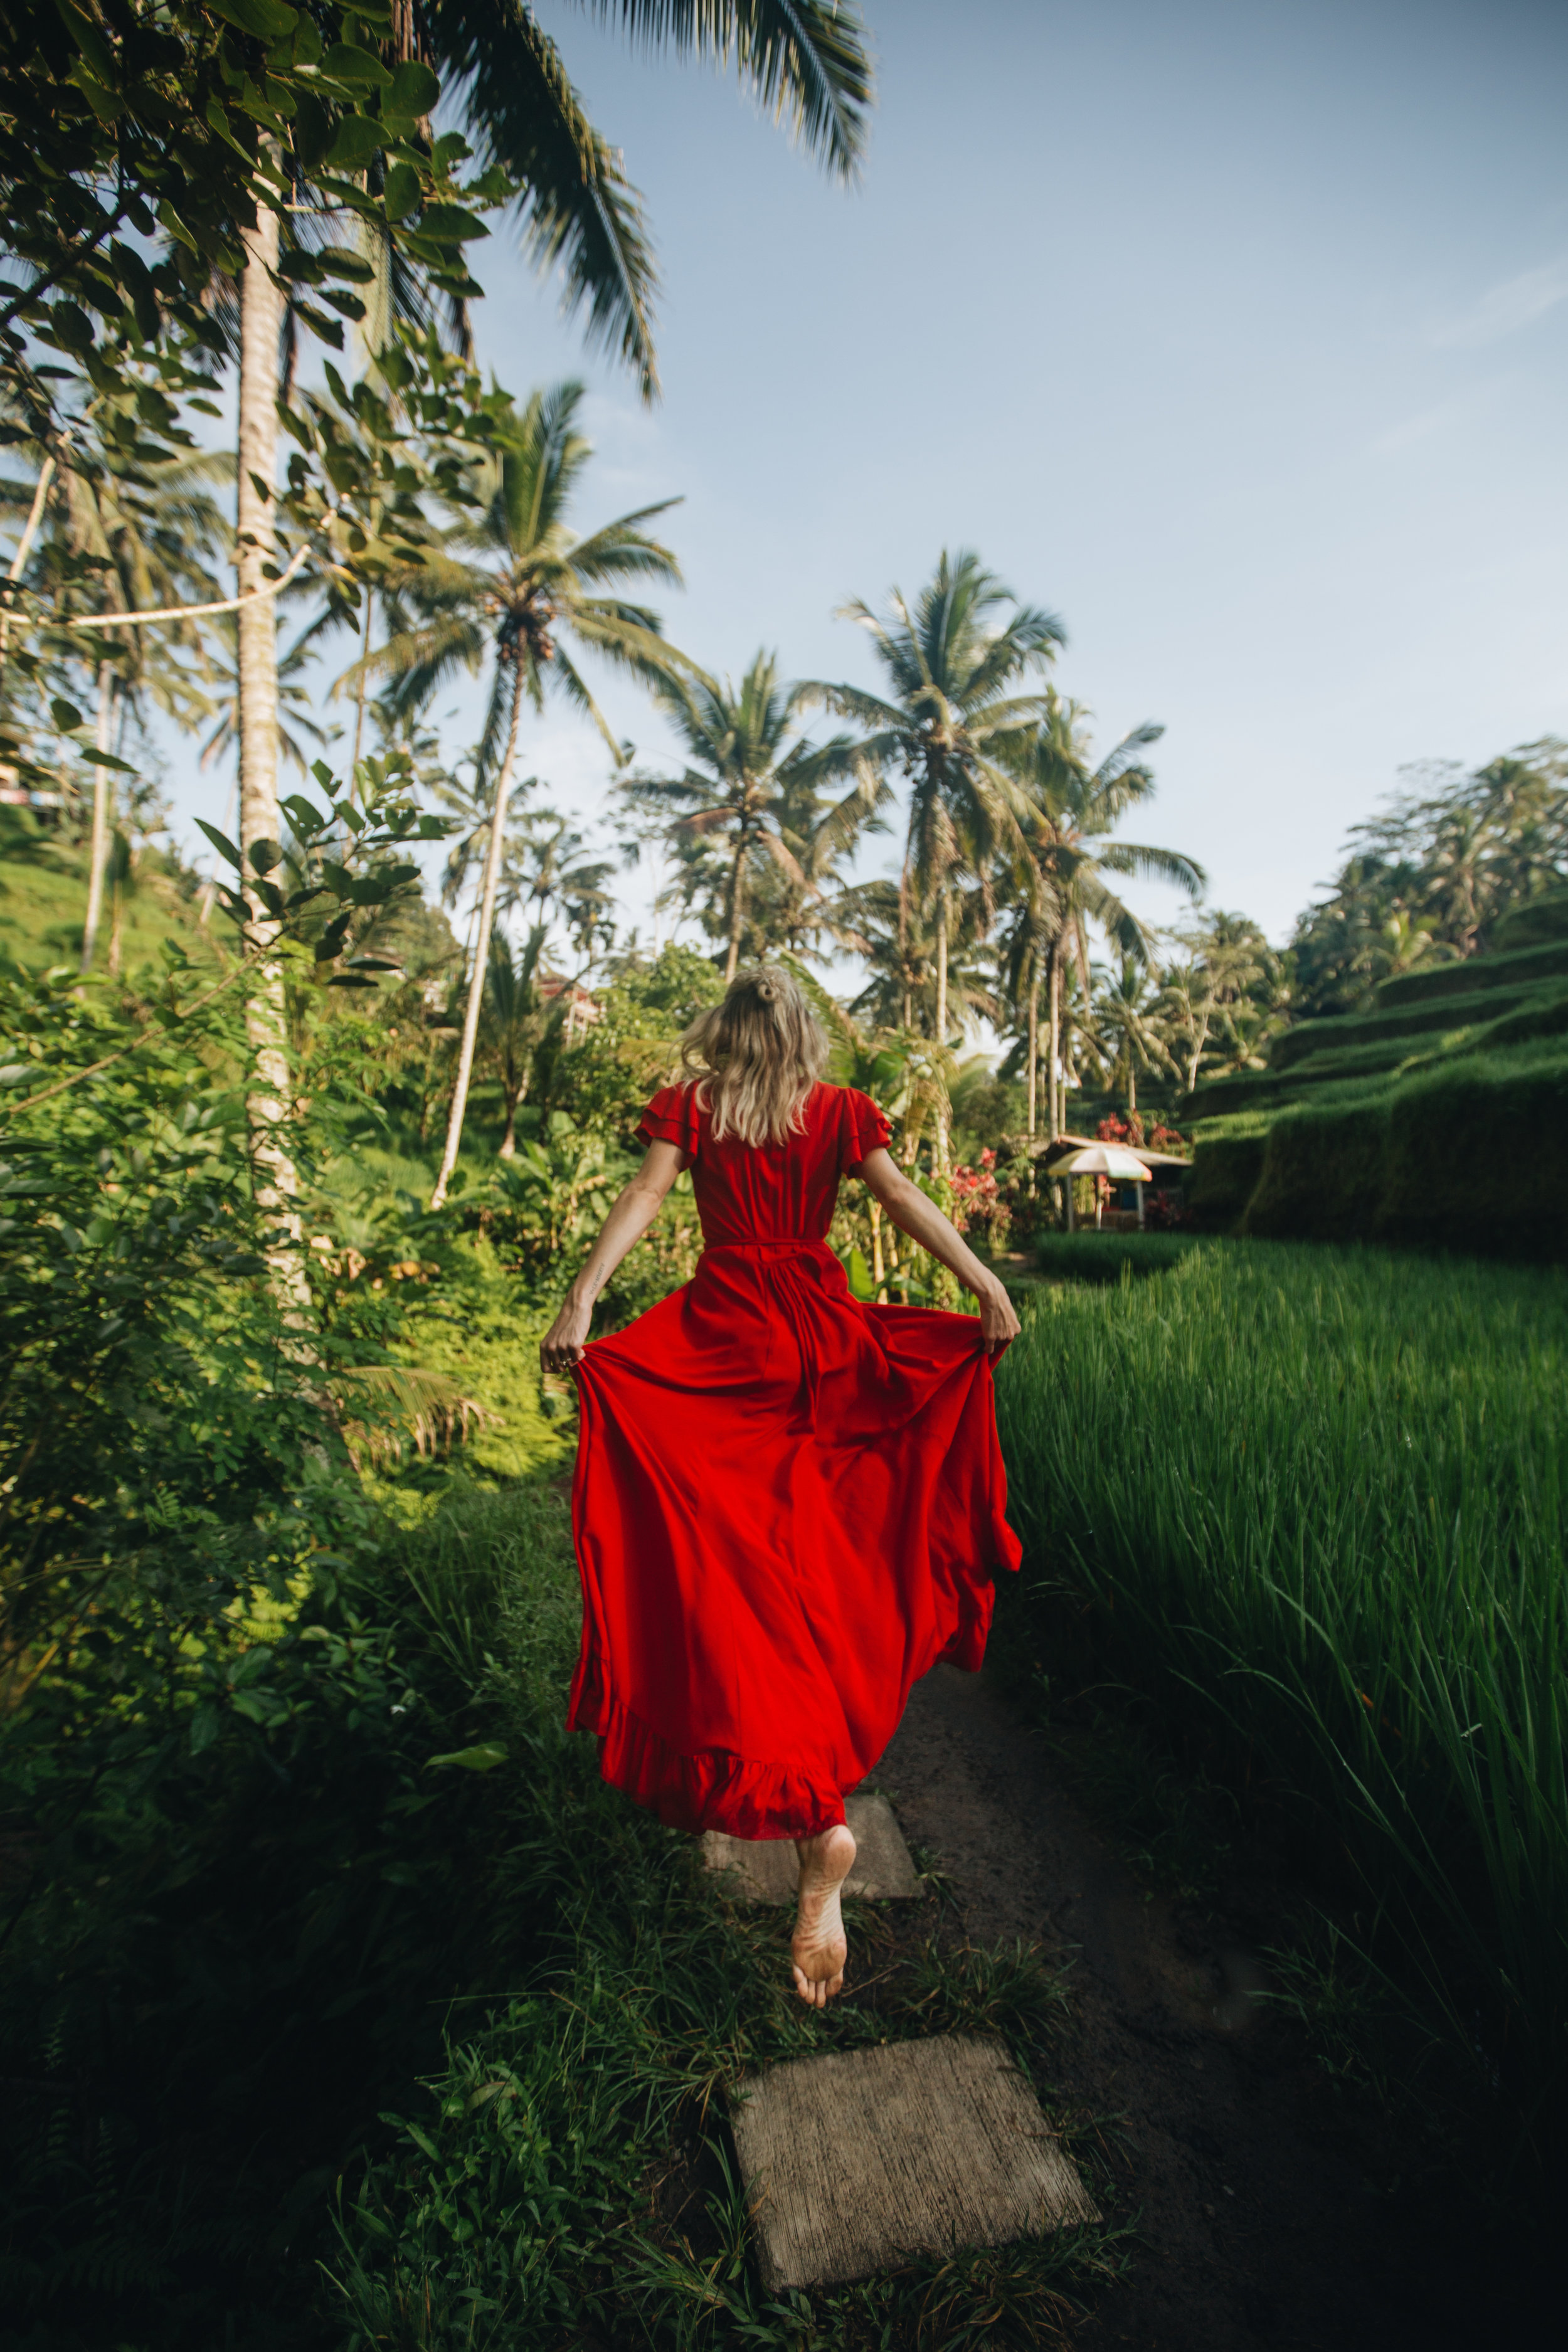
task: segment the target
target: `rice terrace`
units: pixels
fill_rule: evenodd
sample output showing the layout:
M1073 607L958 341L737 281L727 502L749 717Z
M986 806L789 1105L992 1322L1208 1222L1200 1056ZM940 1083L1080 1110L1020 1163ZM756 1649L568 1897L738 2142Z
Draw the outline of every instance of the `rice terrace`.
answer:
M1546 2340L1568 2142L1568 503L1560 89L1568 28L1536 0L1447 7L922 0L17 0L0 45L0 2352L1420 2352Z

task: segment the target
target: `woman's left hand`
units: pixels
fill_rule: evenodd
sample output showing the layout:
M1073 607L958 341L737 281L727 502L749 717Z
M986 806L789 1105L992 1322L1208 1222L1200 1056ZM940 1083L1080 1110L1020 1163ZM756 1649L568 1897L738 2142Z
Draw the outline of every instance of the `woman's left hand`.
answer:
M994 1289L988 1288L979 1294L982 1336L988 1354L994 1355L1020 1333L1021 1326L1010 1297L1004 1286L997 1280Z
M577 1303L569 1296L541 1343L540 1353L542 1370L547 1373L571 1371L581 1360L589 1334L592 1312L591 1307Z

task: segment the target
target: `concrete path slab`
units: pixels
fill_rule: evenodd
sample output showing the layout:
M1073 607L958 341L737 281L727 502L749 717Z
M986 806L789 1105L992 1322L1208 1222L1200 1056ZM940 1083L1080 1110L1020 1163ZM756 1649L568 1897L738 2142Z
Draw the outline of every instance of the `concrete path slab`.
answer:
M1100 2217L1045 2121L1032 2088L999 2044L950 2035L847 2053L830 2053L781 2064L742 2084L731 2121L765 2290L841 2283L892 2267L913 2254L1002 2242Z
M906 1843L887 1800L878 1793L847 1798L845 1815L858 1845L857 1864L845 1883L845 1894L872 1899L917 1899L922 1892ZM701 1840L705 1868L731 1874L738 1900L793 1906L796 1895L798 1866L795 1846L790 1839L748 1842L710 1831Z

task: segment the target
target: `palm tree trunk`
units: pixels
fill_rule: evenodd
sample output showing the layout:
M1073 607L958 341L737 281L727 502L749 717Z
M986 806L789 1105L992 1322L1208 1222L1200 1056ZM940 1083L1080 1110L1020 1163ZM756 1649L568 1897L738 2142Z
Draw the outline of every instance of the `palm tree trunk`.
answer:
M368 678L365 667L371 647L374 595L374 588L367 584L364 590L365 601L365 617L362 650L360 676L357 684L355 721L350 772L351 781L360 761Z
M724 976L726 986L734 980L738 965L741 930L742 881L746 843L743 832L737 845L732 865L727 908L728 948Z
M1037 1117L1038 1047L1038 1017L1040 983L1037 956L1032 951L1030 982L1027 1003L1027 1100L1026 1130L1031 1141L1037 1133Z
M7 575L8 582L15 583L21 577L43 514L47 495L56 469L56 461L52 455L46 455L42 462L29 514L17 544ZM3 684L8 645L11 608L8 599L0 613L0 684Z
M1128 1105L1130 1113L1136 1113L1136 1075L1134 1063L1130 1049L1128 1066Z
M939 1052L945 1047L947 1033L948 969L948 919L946 880L938 888L936 907L937 925L937 989L935 1019L936 1041ZM949 1168L950 1107L944 1076L939 1067L937 1077L938 1093L935 1145L936 1174L945 1177Z
M514 684L507 747L497 784L484 870L463 1030L442 1159L431 1201L432 1210L443 1207L459 1151L475 1053L495 908L509 798L525 684L525 671L521 658L514 663Z
M124 912L129 885L129 876L120 879L118 873L119 860L116 856L117 877L110 892L111 912L108 967L110 976L118 979L121 967Z
M505 1095L505 1122L502 1139L499 1147L498 1158L510 1159L516 1155L515 1127L516 1115L521 1097L521 1089L515 1093L508 1089Z
M110 823L110 771L100 764L94 768L93 808L87 900L79 968L84 975L91 970L101 914ZM113 670L108 660L100 662L98 679L97 750L108 752L112 698Z
M1048 1093L1047 1138L1054 1142L1065 1126L1065 1087L1060 1076L1061 1034L1060 1003L1060 962L1059 940L1053 940L1048 953Z
M237 611L239 796L239 846L244 856L256 843L279 839L277 618L265 572L276 551L271 491L276 477L280 301L272 276L279 258L279 216L259 205L255 226L241 232L247 258L240 275L240 347L236 566L239 596L254 598ZM247 1007L247 1035L254 1057L252 1089L247 1103L257 1205L272 1215L278 1245L268 1253L276 1290L293 1312L309 1307L309 1288L301 1258L297 1173L283 1137L290 1099L283 970L274 950L279 929L252 889L247 887L247 947L252 964Z

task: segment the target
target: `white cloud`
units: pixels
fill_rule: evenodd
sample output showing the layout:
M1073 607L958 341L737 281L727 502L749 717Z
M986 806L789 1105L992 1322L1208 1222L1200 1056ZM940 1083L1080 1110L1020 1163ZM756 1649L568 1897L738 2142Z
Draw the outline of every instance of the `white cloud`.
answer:
M1431 339L1436 347L1478 347L1494 342L1533 323L1568 298L1568 255L1518 274L1489 288L1469 309L1454 316L1435 330Z

